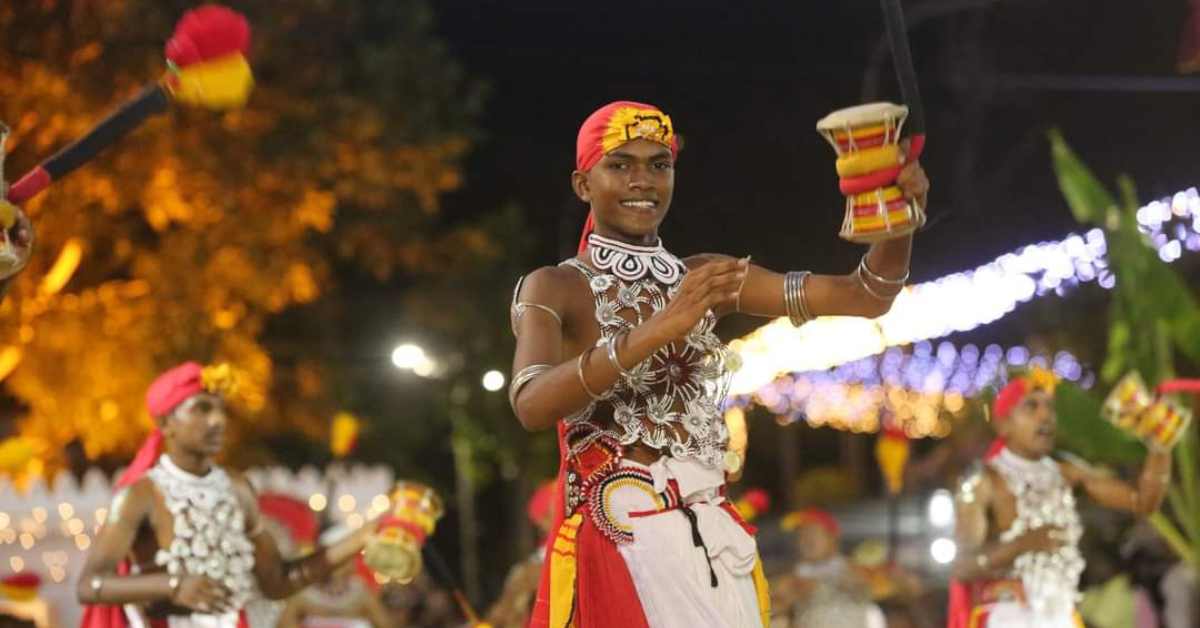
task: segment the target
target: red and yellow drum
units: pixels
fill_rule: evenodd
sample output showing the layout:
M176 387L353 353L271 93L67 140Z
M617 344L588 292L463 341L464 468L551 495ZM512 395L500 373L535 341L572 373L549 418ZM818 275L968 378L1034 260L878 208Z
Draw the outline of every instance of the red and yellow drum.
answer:
M377 533L368 540L363 556L364 562L375 572L401 584L409 584L421 572L422 566L421 552L426 540L434 531L437 522L444 512L442 499L429 487L416 482L402 481L397 483L392 493L392 513L380 523Z
M1120 429L1138 438L1149 446L1166 449L1173 447L1186 431L1192 417L1192 411L1167 397L1155 397L1149 392L1142 379L1136 372L1131 372L1120 380L1105 400L1102 413L1107 420Z
M904 236L921 227L925 221L925 213L916 201L907 201L895 183L902 166L902 153L899 143L901 130L908 113L908 107L885 102L878 102L837 110L818 121L817 130L830 144L837 154L836 169L840 179L840 190L846 198L846 212L840 234L843 239L859 243L870 243Z

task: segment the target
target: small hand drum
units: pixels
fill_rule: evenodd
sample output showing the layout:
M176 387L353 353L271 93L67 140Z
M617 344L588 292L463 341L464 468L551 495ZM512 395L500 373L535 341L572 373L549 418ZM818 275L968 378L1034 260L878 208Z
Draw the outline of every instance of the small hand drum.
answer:
M923 210L916 201L907 201L895 183L901 169L900 133L909 111L906 106L885 102L878 102L837 110L818 121L817 130L833 147L838 156L836 165L841 191L846 198L846 210L840 236L852 242L869 243L900 237L911 233L923 225L926 218Z
M401 584L411 583L422 570L421 552L427 538L433 533L438 519L442 516L444 509L442 501L430 487L414 482L402 481L397 483L392 493L392 513L381 522L377 531L367 542L363 557L367 566L377 573Z
M1168 449L1174 446L1185 432L1192 417L1191 411L1166 397L1155 398L1147 389L1143 381L1136 372L1131 372L1120 380L1105 400L1102 411L1104 418L1123 431L1132 435L1153 448Z

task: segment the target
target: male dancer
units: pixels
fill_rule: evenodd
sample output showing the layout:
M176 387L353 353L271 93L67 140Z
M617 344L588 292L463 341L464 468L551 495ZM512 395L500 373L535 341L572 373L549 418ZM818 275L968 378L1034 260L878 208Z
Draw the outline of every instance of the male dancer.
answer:
M296 560L284 561L264 524L253 489L245 477L215 465L212 459L221 451L227 414L222 396L232 384L228 366L207 368L190 361L162 374L147 392L147 407L159 425L120 480L110 513L83 568L77 586L79 601L90 606L84 616L84 628L163 626L167 628L232 628L247 625L242 609L250 598L260 594L272 599L285 598L311 584L325 579L332 571L357 555L376 526L373 521L339 542Z
M1083 625L1075 610L1079 578L1085 564L1077 545L1083 532L1072 491L1079 486L1100 506L1146 516L1159 508L1170 480L1170 452L1154 450L1149 453L1136 486L1070 462L1052 459L1056 433L1053 374L1037 369L1012 379L995 398L992 420L999 435L983 466L962 480L957 497L957 528L959 556L954 565L954 576L966 584L952 584L949 619L949 628L1074 628Z
M739 626L767 624L767 596L752 532L724 497L726 474L740 472L741 457L730 448L720 408L734 357L712 331L719 316L735 312L771 317L788 316L797 325L819 315L877 316L885 313L907 279L911 237L873 244L856 271L840 277L798 272L779 274L724 255L700 255L680 260L663 247L657 232L672 199L677 141L671 118L654 106L622 101L600 108L585 121L578 135L573 190L591 209L579 255L556 266L540 268L517 283L511 319L517 340L509 398L522 425L533 431L558 426L561 461L556 517L531 626ZM905 166L898 182L908 198L924 198L929 183L915 161Z

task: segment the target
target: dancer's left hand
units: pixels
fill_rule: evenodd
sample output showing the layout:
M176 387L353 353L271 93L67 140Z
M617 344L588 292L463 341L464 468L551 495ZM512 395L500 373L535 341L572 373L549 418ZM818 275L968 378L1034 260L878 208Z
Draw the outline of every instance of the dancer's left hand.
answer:
M898 176L896 183L903 193L905 197L911 200L916 199L922 208L927 208L927 198L929 187L929 181L923 168L918 160L905 164ZM901 141L901 148L906 156L909 150L909 139Z

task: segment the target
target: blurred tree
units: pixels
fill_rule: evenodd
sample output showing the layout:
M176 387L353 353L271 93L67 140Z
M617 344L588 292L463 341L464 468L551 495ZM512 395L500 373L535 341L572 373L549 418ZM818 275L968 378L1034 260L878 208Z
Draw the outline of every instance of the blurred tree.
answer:
M247 15L254 29L251 59L259 83L247 109L224 115L182 110L150 124L27 206L40 237L35 258L0 309L0 377L24 410L17 431L34 442L40 454L32 464L62 465L64 445L78 437L89 457L131 454L149 426L142 404L144 389L159 370L183 359L226 360L241 368L245 381L238 400L245 416L232 426L230 451L235 463L257 460L265 454L249 436L297 432L311 439L324 439L341 400L333 391L328 338L291 337L281 360L263 338L270 320L298 308L320 318L320 303L335 296L342 267L382 281L396 274L468 267L503 254L486 229L468 221L447 227L438 215L442 196L462 185L461 161L470 144L483 89L467 78L432 32L432 11L426 1L299 0L287 3L231 2ZM191 2L154 0L48 0L0 5L0 117L13 127L9 173L18 173L83 131L117 102L162 71L162 43Z

